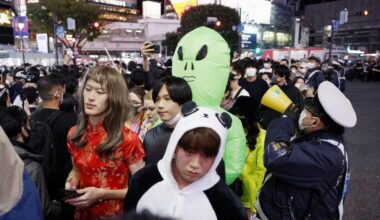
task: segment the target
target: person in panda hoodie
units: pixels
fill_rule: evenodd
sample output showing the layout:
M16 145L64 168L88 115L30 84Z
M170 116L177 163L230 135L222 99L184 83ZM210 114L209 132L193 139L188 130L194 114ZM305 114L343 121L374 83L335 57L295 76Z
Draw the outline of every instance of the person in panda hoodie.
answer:
M182 116L174 130L169 141L164 157L159 161L157 165L148 165L132 176L129 182L128 191L127 195L124 201L125 212L134 211L140 212L147 210L156 215L166 217L183 220L205 220L222 219L246 220L247 218L245 211L239 199L222 180L216 172L216 168L221 161L224 153L227 133L227 129L231 126L231 117L226 113L220 114L214 110L202 107L197 107L194 102L186 102L182 108Z

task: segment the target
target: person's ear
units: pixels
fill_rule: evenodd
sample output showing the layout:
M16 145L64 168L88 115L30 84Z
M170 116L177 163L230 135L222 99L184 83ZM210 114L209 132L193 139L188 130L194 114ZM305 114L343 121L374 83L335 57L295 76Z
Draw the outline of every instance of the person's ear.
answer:
M312 126L318 128L322 128L324 125L322 121L319 117L316 117L313 123L312 122Z
M57 97L55 98L60 99L61 94L58 90L56 91L55 92L54 97Z

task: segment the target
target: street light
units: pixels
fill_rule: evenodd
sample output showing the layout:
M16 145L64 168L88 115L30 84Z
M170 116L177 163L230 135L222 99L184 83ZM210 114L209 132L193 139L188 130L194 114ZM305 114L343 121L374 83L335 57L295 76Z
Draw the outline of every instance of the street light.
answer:
M21 16L19 16L18 23L19 32L20 44L20 48L22 52L22 58L23 66L25 66L25 52L24 48L23 35L24 21Z

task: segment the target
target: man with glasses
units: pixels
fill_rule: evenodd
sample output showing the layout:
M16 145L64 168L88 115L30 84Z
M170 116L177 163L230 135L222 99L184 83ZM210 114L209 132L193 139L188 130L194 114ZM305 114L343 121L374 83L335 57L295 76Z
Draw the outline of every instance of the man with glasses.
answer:
M264 161L268 173L258 197L256 208L260 219L341 219L343 214L343 200L347 191L349 179L348 160L342 135L345 127L354 127L357 121L356 114L350 102L337 87L330 82L324 81L320 85L314 97L306 98L304 107L298 120L298 126L301 136L292 140L296 130L297 120L291 117L284 117L273 120L268 128L265 142Z

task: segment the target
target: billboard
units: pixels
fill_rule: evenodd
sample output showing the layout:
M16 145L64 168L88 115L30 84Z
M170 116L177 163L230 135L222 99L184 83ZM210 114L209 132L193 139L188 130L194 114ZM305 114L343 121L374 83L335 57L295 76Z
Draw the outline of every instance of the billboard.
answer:
M197 0L170 0L171 3L178 17L181 18L182 15L184 11L188 9L188 8L192 6L196 6L197 4Z
M239 6L241 9L241 22L244 23L251 23L266 24L270 24L271 10L271 2L266 0L249 0L241 1L243 0L239 1Z
M161 18L161 3L157 2L149 1L144 1L143 4L143 18L154 18L158 19Z
M12 11L10 9L0 8L0 26L5 27L12 27Z
M14 16L13 19L13 23L12 21L14 33L15 38L19 38L20 36L20 30L23 37L23 38L27 38L29 37L28 28L28 21L26 16L21 16L19 21L19 17L18 16ZM22 21L23 25L22 30L19 29L19 22L21 23Z
M45 33L41 33L43 34L36 34L37 45L38 47L38 51L44 53L48 53L48 35Z
M0 4L2 4L0 10L0 44L6 44L4 45L10 44L14 44L14 39L12 21L12 12L11 5L12 1L8 1L0 0Z
M241 37L241 48L244 49L255 49L256 47L256 38L257 38L256 34L242 34Z

